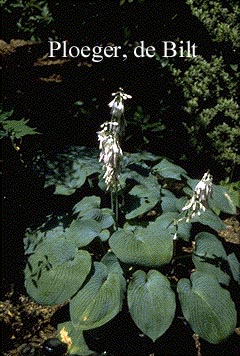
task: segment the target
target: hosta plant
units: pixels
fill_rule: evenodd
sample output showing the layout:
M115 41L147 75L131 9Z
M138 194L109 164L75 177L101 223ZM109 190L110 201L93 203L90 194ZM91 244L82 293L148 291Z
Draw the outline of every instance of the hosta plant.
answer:
M81 195L81 188L90 193L83 197L72 207L72 211L60 216L49 216L40 227L27 230L24 243L27 260L25 271L25 284L28 294L39 303L46 305L53 305L69 302L70 320L58 325L60 339L68 344L69 354L86 355L92 354L84 340L84 331L103 326L121 312L123 304L127 305L130 314L139 331L149 337L154 342L166 332L176 317L183 317L197 335L210 343L216 344L227 338L233 333L237 323L237 311L231 296L230 286L240 284L240 266L235 253L228 254L218 236L218 231L226 228L220 217L222 212L229 214L236 214L236 207L230 194L224 187L213 184L210 172L205 173L200 181L190 178L185 170L166 159L147 152L125 153L120 148L126 126L124 119L124 101L131 98L120 89L109 105L111 109L111 120L103 124L98 134L100 149L100 160L97 150L84 147L71 147L54 158L49 155L35 160L35 167L46 176L46 186L55 186L55 194L69 195L77 192ZM187 266L185 278L178 277L177 271L179 264ZM185 245L193 247L185 253L180 247ZM177 298L183 313L176 312Z

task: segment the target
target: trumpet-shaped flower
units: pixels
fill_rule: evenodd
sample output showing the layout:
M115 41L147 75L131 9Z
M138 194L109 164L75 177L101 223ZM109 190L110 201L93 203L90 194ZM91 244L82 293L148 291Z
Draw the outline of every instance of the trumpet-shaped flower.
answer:
M201 211L205 211L208 205L208 200L210 196L211 198L212 192L212 177L208 172L203 175L203 176L201 180L196 186L194 190L194 193L192 197L188 203L182 208L183 211L187 211L188 212L188 216L186 220L187 222L191 219L196 215L200 215Z
M105 171L103 178L104 178L106 184L107 190L111 189L116 191L118 187L119 180L119 176L121 171L121 163L123 154L122 150L120 146L120 138L123 134L124 130L124 119L122 119L124 115L124 100L132 97L124 92L120 87L118 92L111 94L116 97L108 104L111 109L111 114L112 116L111 121L103 123L101 126L102 130L97 132L98 136L100 155L99 161L103 163L103 167Z
M101 150L100 155L99 162L103 162L103 166L105 170L104 179L108 190L111 188L116 189L118 185L118 179L121 169L121 162L123 154L118 140L117 131L116 129L119 123L115 122L107 122L102 125L103 129L98 132L99 148Z
M122 100L117 100L117 98L114 98L108 105L111 109L111 114L115 117L119 119L120 119L124 112L124 105Z
M116 97L107 105L111 108L111 112L112 116L118 120L124 115L124 100L126 100L132 98L132 96L125 93L124 93L122 88L119 88L119 91L111 94Z

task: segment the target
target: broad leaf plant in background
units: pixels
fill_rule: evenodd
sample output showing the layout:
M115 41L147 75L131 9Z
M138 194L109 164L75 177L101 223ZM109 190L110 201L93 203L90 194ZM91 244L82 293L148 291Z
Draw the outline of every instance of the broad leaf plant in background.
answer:
M28 120L23 118L19 120L16 120L12 118L13 116L14 110L6 111L5 112L1 106L0 111L0 139L7 137L9 138L14 148L18 151L20 150L20 147L23 137L27 135L34 135L39 134L36 130L36 128L32 128L26 124L30 121Z
M127 128L124 113L124 102L131 97L120 88L109 105L111 110L111 120L103 123L98 134L100 157L98 150L84 147L71 147L54 158L48 155L35 159L35 168L46 177L45 186L55 186L55 194L71 195L84 186L89 193L80 200L67 215L59 216L48 216L46 221L40 227L27 229L24 243L27 260L25 271L25 286L30 296L43 305L55 305L69 301L70 320L58 325L59 338L68 344L69 354L88 355L93 354L84 340L84 331L100 327L110 321L121 311L123 304L127 304L129 312L139 331L149 337L154 342L166 332L176 317L183 317L196 335L212 344L217 344L227 338L234 332L237 322L237 312L228 287L233 283L240 284L240 265L234 253L228 255L217 235L225 227L219 213L236 214L236 205L229 192L224 187L214 184L209 172L205 173L200 181L191 178L185 170L166 159L148 152L126 153L121 150L121 143ZM176 278L176 271L180 260L183 267L186 262L186 278ZM181 304L182 314L178 315L176 311L177 298ZM187 252L180 248L184 244L193 248Z

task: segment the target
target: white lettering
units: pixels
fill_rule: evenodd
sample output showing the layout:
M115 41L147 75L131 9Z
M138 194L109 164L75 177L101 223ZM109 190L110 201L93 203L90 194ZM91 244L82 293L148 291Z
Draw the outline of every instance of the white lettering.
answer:
M164 48L163 53L164 53L162 57L175 57L177 53L175 49L176 48L176 44L172 41L162 41L164 44ZM169 54L169 52L170 50L172 54ZM172 47L169 47L170 46Z
M140 41L140 45L135 47L134 50L134 56L138 58L143 57L144 57L144 50L145 52L144 45L144 41Z
M76 46L71 46L68 51L69 52L69 56L73 58L75 58L79 56L80 52L79 48ZM74 56L73 51L73 50L77 52L76 53Z
M155 47L151 46L150 46L146 48L146 56L150 58L154 57L155 55ZM151 50L152 53L150 53Z
M58 51L61 47L61 46L60 42L56 41L48 41L50 44L50 52L49 56L50 58L54 58L56 56L52 53L55 51ZM56 44L57 46L54 45Z
M91 51L89 47L87 46L83 46L81 50L81 56L85 58L88 58L90 54L90 50Z

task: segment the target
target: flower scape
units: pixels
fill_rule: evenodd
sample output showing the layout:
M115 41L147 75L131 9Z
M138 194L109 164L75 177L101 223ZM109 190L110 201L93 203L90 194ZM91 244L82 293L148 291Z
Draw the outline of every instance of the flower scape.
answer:
M24 240L27 263L25 270L25 287L30 296L40 304L53 305L69 302L70 319L58 325L60 340L67 344L69 354L80 355L89 355L93 353L85 340L85 333L107 324L126 308L138 331L155 344L178 317L176 305L178 297L182 312L184 323L191 328L198 350L202 340L211 344L217 344L233 335L237 324L237 313L235 304L228 290L221 285L228 286L232 283L239 284L239 263L234 253L227 254L221 241L217 236L217 232L226 228L216 211L222 211L232 213L236 212L236 208L226 188L213 184L213 179L209 172L205 173L200 181L190 178L185 170L164 158L146 152L128 153L122 151L121 146L127 126L125 116L125 101L132 98L120 88L114 95L113 100L109 103L111 119L103 123L98 131L99 151L92 151L92 157L86 148L77 148L73 156L73 168L64 168L73 172L75 179L79 173L79 186L70 185L70 194L89 183L88 189L92 191L92 195L86 195L74 206L71 215L59 217L52 226L52 218L35 230L28 229ZM56 187L61 184L61 193L69 194L67 188L63 188L64 182L54 170L48 177ZM102 207L102 200L108 196L109 191L111 208ZM170 191L173 181L176 187L180 186L182 196L178 197L180 191ZM193 235L191 230L196 222L200 227L199 231ZM177 245L186 243L190 248L181 250ZM184 266L186 273L182 277L177 271ZM100 188L103 194L94 194ZM59 159L64 160L66 156L62 155Z

